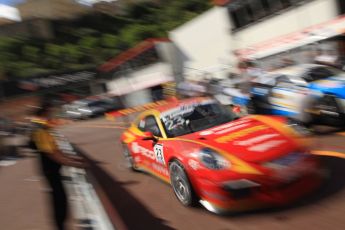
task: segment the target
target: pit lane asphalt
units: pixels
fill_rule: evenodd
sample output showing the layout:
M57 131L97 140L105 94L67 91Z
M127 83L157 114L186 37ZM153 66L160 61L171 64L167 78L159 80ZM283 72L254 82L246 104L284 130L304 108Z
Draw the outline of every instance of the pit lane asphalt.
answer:
M71 142L75 144L92 162L91 172L98 183L103 188L107 202L106 206L111 206L118 214L128 229L205 229L228 230L281 229L303 229L307 228L315 230L341 230L345 228L345 159L340 157L320 156L323 163L330 169L328 178L320 189L296 204L292 204L288 207L270 210L258 211L226 216L218 216L206 211L203 207L189 208L183 207L176 199L170 186L147 174L132 172L126 168L119 139L121 133L126 125L123 121L111 122L104 119L98 119L89 121L78 122L65 127L61 130ZM345 136L340 133L328 133L309 138L313 143L313 150L321 151L326 154L332 152L345 155Z

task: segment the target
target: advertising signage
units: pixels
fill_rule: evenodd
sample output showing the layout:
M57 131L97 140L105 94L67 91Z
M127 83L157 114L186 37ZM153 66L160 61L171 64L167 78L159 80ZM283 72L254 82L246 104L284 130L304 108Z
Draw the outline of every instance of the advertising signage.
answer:
M34 93L41 93L53 91L62 91L70 89L74 89L86 86L91 82L96 79L97 72L93 69L85 69L85 70L65 72L61 73L56 73L41 75L33 77L22 79L18 79L18 78L11 80L0 81L0 98L10 97L18 95L22 95Z
M95 78L96 74L96 72L92 71L88 71L84 70L86 71L81 71L73 73L56 74L29 79L21 80L18 83L18 87L25 90L34 91L42 89L46 89L54 87L60 87L67 86L71 84L85 82L89 81Z

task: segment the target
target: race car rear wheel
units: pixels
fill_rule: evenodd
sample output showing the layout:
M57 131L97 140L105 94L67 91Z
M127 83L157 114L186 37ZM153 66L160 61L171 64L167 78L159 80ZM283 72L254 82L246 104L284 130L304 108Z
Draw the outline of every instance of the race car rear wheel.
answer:
M123 144L123 152L128 168L129 168L134 171L139 171L136 165L135 164L134 160L126 144Z
M256 114L258 113L258 109L256 108L255 101L251 100L250 100L246 106L247 114Z
M194 206L196 203L196 197L190 182L186 173L181 163L177 161L173 161L169 166L170 178L172 187L177 198L184 206Z

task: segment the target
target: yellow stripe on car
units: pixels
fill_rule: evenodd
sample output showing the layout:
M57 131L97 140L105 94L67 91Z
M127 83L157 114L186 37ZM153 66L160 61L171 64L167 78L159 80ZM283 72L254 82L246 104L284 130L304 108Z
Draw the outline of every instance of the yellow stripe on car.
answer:
M245 136L251 133L269 128L268 126L264 125L259 125L257 126L256 126L241 130L237 132L230 133L230 134L217 138L215 141L219 143L226 143L231 141L237 138Z
M135 140L136 138L134 135L129 132L124 132L125 140L124 138L124 143L128 144L129 143Z
M169 179L157 173L150 168L143 164L137 163L136 163L138 167L149 173L154 176L163 181L169 184L171 183Z
M343 153L332 151L326 151L318 150L314 150L310 152L315 155L328 156L336 157L345 159L345 153Z

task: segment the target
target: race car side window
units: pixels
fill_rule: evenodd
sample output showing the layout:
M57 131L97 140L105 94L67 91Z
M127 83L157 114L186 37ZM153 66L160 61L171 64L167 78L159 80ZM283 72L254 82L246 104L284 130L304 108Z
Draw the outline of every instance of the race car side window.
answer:
M144 118L140 119L137 123L138 129L144 132L145 130L145 119Z
M155 136L162 137L162 135L158 125L154 116L152 115L150 115L146 117L139 121L138 127L141 131L146 132L150 132Z

